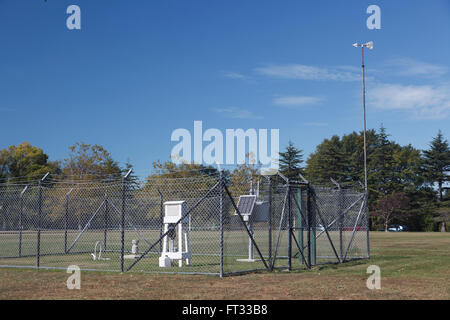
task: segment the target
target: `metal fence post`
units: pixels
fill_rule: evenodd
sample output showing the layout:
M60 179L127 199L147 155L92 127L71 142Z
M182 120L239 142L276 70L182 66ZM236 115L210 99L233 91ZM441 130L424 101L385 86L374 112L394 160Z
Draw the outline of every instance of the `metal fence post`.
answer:
M291 186L289 180L288 181L288 270L292 270L292 219L291 200Z
M341 261L343 257L343 245L344 247L343 240L343 227L344 215L342 214L343 206L343 191L340 187L338 190L338 204L339 224L339 232L340 252Z
M270 271L273 271L272 256L272 213L273 215L272 208L272 180L270 176L268 177L269 199L269 210L268 229L268 241L269 253L268 251L269 257L269 263L271 267Z
M159 187L157 188L160 198L160 207L159 224L159 235L161 239L163 232L163 218L164 214L163 207L163 195ZM162 252L162 241L160 241L159 244L159 252Z
M343 191L340 185L337 181L330 177L331 182L338 188L338 197L337 206L338 204L337 211L338 220L339 236L339 256L342 263L343 253L343 226L344 216L343 212L344 206L344 198Z
M311 244L312 262L314 266L317 262L317 253L316 240L317 220L317 210L313 210L312 208L317 208L316 198L314 196L314 206L311 206Z
M73 189L72 187L67 193L65 197L65 211L64 230L64 253L67 253L67 245L68 225L69 207L69 197L70 193L74 190Z
M310 186L311 185L307 184L306 193L306 203L307 221L308 225L307 232L307 238L308 258L308 265L311 266L313 265L313 258L312 260L313 251L311 247L311 243L312 219L311 205L310 194Z
M42 184L40 180L39 182L38 201L38 212L37 231L37 238L36 257L36 268L39 268L40 264L40 243L41 229L40 231L41 225L41 221L42 201Z
M18 250L19 256L20 258L22 254L22 241L23 223L23 198L24 194L28 187L28 185L24 187L20 194L20 203L19 222L19 246Z
M2 194L1 193L2 198L2 202L0 206L0 211L1 223L0 230L7 230L6 225L6 208L8 204L7 203L7 192L10 179L11 178L8 178L6 184L7 185L3 188L1 188Z
M224 223L223 200L223 183L224 185L223 177L221 169L219 172L220 186L220 192L219 207L220 213L219 211L220 219L220 277L223 277L224 269L223 261L224 255L224 231L223 227Z
M68 194L66 194L65 199L65 208L64 225L64 253L67 253L67 237L68 221L68 217L69 203Z
M366 234L367 242L367 257L369 260L370 256L370 234L369 236L370 230L370 220L369 211L368 196L368 192L366 189L365 194L365 207L366 205L365 211L366 215L367 231L366 230L367 236Z
M108 196L106 192L105 195L105 202L104 221L104 241L103 250L106 251L107 247L107 234L109 222L109 213L108 200Z
M301 213L302 205L302 190L301 188L297 188L297 193L296 198L298 211L297 220L298 226L297 224L298 230L298 241L300 248L304 248L303 239L303 230L302 211ZM302 264L304 263L302 255L298 254L299 259L299 263Z
M37 234L37 238L36 259L36 268L39 269L40 265L40 260L41 230L41 226L42 220L41 222L42 216L42 182L46 179L49 174L48 172L39 182L38 203L38 215Z
M249 237L249 240L248 247L249 245L248 254L249 252L248 257L249 260L253 260L254 258L254 248L252 240ZM254 235L253 222L250 216L247 223L247 226L250 232L251 236L252 239L253 237ZM251 176L250 179L250 187L249 194L254 195L255 193L255 191L253 185L253 176Z
M121 272L124 272L124 261L125 241L125 217L126 201L127 179L130 174L132 170L130 169L124 177L123 176L122 183L122 200L121 221Z

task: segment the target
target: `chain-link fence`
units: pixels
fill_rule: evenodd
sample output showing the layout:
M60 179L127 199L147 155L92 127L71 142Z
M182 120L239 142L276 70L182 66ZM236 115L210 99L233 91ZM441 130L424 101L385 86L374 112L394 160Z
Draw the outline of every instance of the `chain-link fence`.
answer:
M217 175L200 175L182 178L154 177L139 188L125 179L106 182L102 181L81 183L61 182L41 182L27 185L9 184L0 185L0 267L66 268L70 265L77 265L83 270L126 271L160 273L187 273L225 275L260 270L307 268L322 263L335 263L369 257L367 196L352 189L314 187L305 182L289 181L280 175L236 179Z

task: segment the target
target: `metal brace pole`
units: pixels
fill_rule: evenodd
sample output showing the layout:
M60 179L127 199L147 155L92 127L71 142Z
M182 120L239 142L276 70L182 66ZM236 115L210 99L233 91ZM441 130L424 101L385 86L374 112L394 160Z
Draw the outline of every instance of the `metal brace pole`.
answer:
M320 212L318 207L316 203L316 206L315 206L317 210L316 211L321 221L322 225L323 226L328 239L335 255L337 258L338 262L342 262L331 239L331 236L329 235L328 228ZM313 195L315 199L315 192L313 192Z
M289 183L289 179L281 173L278 171L277 174L288 184Z
M309 181L305 179L305 177L301 174L299 172L299 176L303 182L305 184L309 185Z
M287 189L286 192L284 200L283 205L283 206L280 218L279 228L278 229L277 240L273 257L270 269L270 271L273 271L277 257L278 250L281 236L282 228L283 221L285 213L286 203L288 196Z
M347 257L349 250L353 241L354 236L357 228L359 219L365 204L365 199L364 199L361 205L361 207L357 216L352 233L352 234L347 247L343 261L345 261Z
M343 211L342 212L339 217L336 218L328 224L327 228L329 228L338 221L341 216L346 216L344 215L354 207L359 201L363 199L363 196L359 198ZM317 239L326 231L321 231L318 235L317 233L316 239Z
M86 231L89 226L91 222L95 217L98 213L102 207L104 203L104 201L103 201L93 214L85 225L81 232L79 233L67 250L67 254L75 245L84 232Z
M173 224L173 227L175 227L189 215L194 209L198 207L211 192L219 185L220 185L220 181L219 181L210 189L197 201L195 205L194 205L189 209L187 211L177 222ZM160 238L155 242L145 251L128 267L126 271L130 270L145 256L153 249L155 245L161 242L161 240L169 234L170 230L168 230L160 236Z
M240 218L243 225L244 225L247 232L262 261L264 265L267 270L270 270L270 267L268 265L254 239L249 229L245 223L244 219L233 198L230 192L225 184L224 183L224 187L227 194L236 212Z
M149 245L153 244L139 231L133 223L129 221L127 217L125 217L125 221L129 227L133 228L139 237ZM109 203L108 205L110 205L120 216L121 212L121 211L116 208L113 203ZM106 199L105 202L106 204Z
M301 256L302 261L304 261L308 269L310 268L310 265L308 265L304 255L303 249L301 247L299 243L295 237L294 231L293 233L292 231L292 236L297 247Z

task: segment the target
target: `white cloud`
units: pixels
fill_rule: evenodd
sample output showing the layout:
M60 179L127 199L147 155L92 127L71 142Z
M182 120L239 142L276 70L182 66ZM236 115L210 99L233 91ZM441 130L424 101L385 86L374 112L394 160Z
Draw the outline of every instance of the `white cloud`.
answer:
M448 72L448 68L444 66L424 62L409 58L397 58L389 60L387 64L389 67L394 69L396 74L402 76L422 76L428 78L432 78L442 76Z
M411 113L414 117L422 119L438 119L447 118L450 114L450 86L446 85L442 86L420 85L385 84L380 84L368 92L369 103L379 109L392 110L400 110Z
M225 117L237 119L260 119L264 118L260 115L256 115L252 112L248 110L234 107L231 107L227 108L216 108L212 110L215 112L224 115Z
M325 80L348 81L360 80L360 75L350 66L342 66L331 68L323 68L312 66L297 64L291 64L289 65L272 65L254 69L255 72L264 75L277 78L308 80Z
M222 73L224 77L232 79L246 79L247 77L240 73L234 72L224 72Z
M319 97L309 96L286 96L282 97L274 98L273 103L278 106L292 107L305 105L316 104L321 101L323 100L323 99Z

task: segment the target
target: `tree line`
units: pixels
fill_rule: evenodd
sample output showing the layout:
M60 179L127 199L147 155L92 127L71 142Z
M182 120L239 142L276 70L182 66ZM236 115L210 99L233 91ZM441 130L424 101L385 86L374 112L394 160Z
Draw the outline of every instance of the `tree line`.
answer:
M450 150L448 142L440 130L430 143L427 150L419 150L410 145L403 146L390 139L385 127L381 126L380 130L369 130L366 135L367 143L367 163L369 203L371 230L387 229L389 225L396 224L406 225L411 231L446 231L450 223L450 188L445 186L450 180ZM312 184L330 184L331 177L343 187L350 185L362 184L364 180L364 158L363 149L364 141L362 133L353 132L340 137L336 135L322 141L304 163L302 151L289 142L285 152L280 153L280 171L290 178L303 174Z
M446 231L450 225L450 193L446 183L450 181L450 146L440 130L431 141L427 150L419 150L410 145L403 146L392 140L383 125L379 130L368 130L366 134L369 203L371 230L387 229L390 224L404 224L412 231ZM59 161L49 161L48 155L40 148L25 142L18 145L13 145L0 151L0 184L14 183L35 180L49 172L70 181L93 180L113 181L121 178L123 174L133 167L129 161L123 166L113 159L110 153L100 145L78 142L69 147L67 158ZM305 161L302 150L291 141L280 154L279 164L280 172L289 179L299 180L299 173L314 185L332 185L331 178L343 188L361 185L364 181L364 170L363 137L362 133L353 132L342 136L335 135L322 141ZM186 177L202 175L206 177L217 174L217 168L191 163L176 165L169 161L164 162L156 161L146 182L139 186L137 176L130 176L134 188L151 188L149 182L159 178ZM233 170L224 170L223 174L235 187L257 173L258 165L243 164L238 166Z

